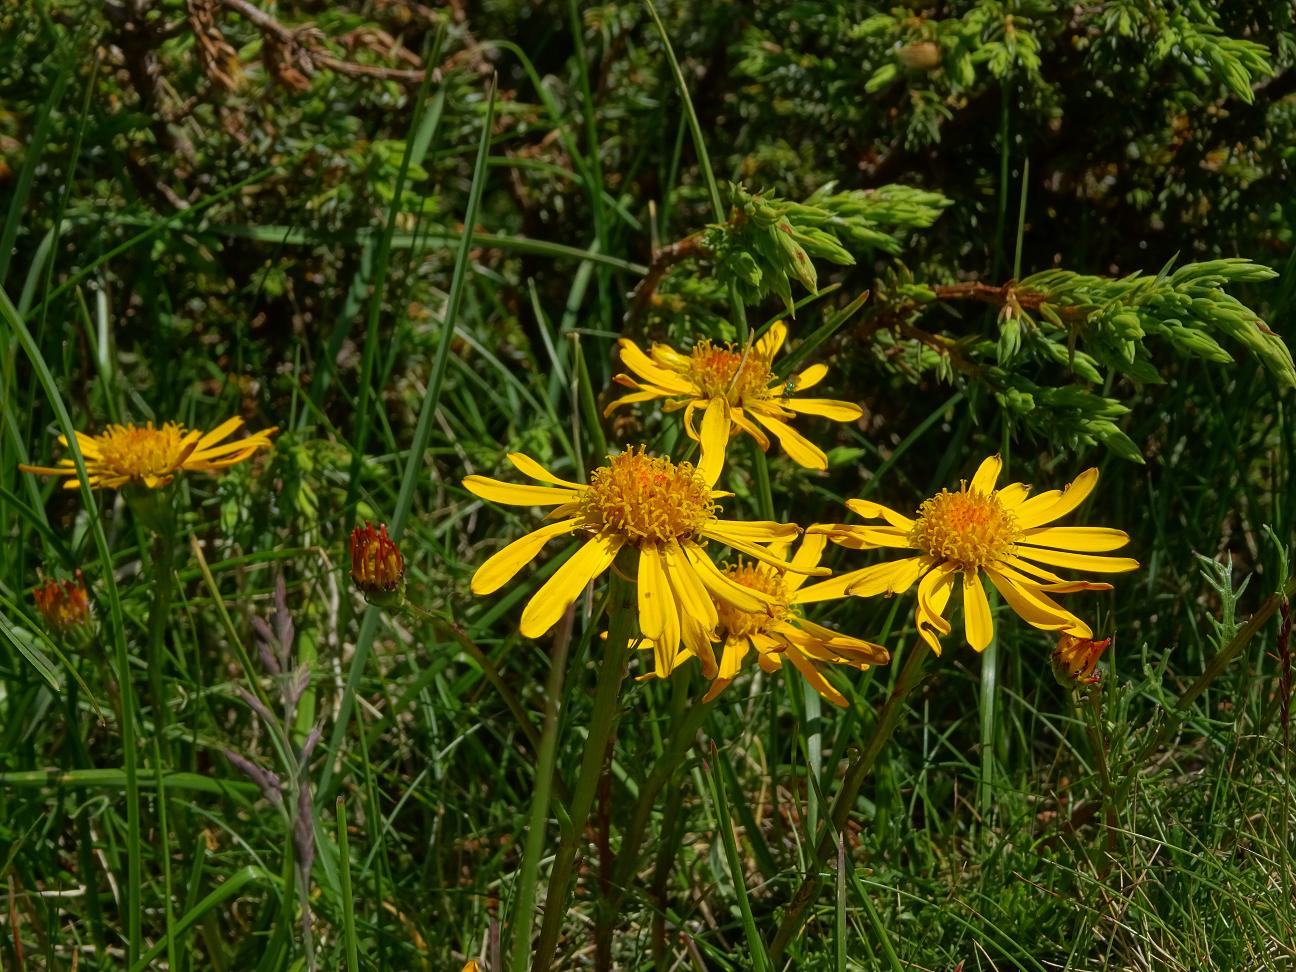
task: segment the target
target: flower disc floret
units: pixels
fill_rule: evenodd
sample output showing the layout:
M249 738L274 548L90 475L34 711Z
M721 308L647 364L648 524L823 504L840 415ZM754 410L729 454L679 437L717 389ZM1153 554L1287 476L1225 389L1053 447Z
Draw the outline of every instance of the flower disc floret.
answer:
M787 598L787 581L766 566L739 559L737 563L723 566L725 574L737 584L768 596L771 602L766 613L745 611L723 601L716 601L720 629L726 638L743 638L762 633L775 624L786 619L791 613Z
M956 493L945 490L923 502L909 537L912 547L966 571L979 569L1011 555L1017 534L1015 520L995 495L965 488Z
M579 502L581 525L595 534L610 534L636 545L661 544L677 539L696 536L707 522L714 518L716 507L710 486L689 462L676 464L666 457L649 457L641 447L636 451L629 451L610 457L610 464L593 472L587 489L583 490Z
M701 391L704 398L724 398L732 406L768 399L771 395L770 384L777 381L770 369L770 360L752 348L745 354L729 345L723 348L713 345L710 340L701 340L692 349L686 373Z

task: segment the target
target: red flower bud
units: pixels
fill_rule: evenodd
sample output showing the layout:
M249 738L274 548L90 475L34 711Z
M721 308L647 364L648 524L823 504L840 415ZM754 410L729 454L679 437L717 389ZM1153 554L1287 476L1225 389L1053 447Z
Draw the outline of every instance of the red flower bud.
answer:
M1097 640L1080 638L1067 634L1063 634L1051 656L1052 665L1055 677L1064 687L1071 687L1075 685L1093 685L1101 680L1094 670L1100 657L1111 642L1111 638Z
M403 598L405 569L403 557L397 545L389 538L385 523L377 529L367 522L363 527L355 527L350 539L351 575L356 587L369 599L381 603L398 603Z
M38 610L49 630L60 635L68 636L81 632L89 632L92 621L89 598L81 571L77 570L75 578L63 581L47 579L35 589L33 596Z

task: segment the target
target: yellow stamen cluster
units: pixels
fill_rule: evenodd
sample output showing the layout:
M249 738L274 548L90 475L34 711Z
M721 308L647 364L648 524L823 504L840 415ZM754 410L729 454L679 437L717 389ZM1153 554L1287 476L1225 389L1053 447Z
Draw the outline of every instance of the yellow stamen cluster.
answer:
M771 625L787 617L791 612L787 599L784 578L767 566L740 559L736 564L725 564L724 571L730 579L741 585L768 595L774 602L767 612L749 612L741 610L726 602L717 600L716 605L720 627L727 638L743 638L762 632Z
M628 451L610 457L610 465L594 471L587 489L583 490L579 502L582 526L597 533L610 533L637 544L658 544L696 534L715 514L716 506L711 497L711 489L690 463L675 464L670 459L647 456L642 446L636 451Z
M745 354L729 346L722 348L716 347L707 339L696 344L692 350L687 373L701 391L704 398L724 397L731 405L738 405L745 401L753 401L769 397L769 387L775 379L770 369L770 362L752 348Z
M110 425L96 440L99 452L97 465L103 469L105 476L118 476L136 480L152 477L167 481L193 449L197 441L196 435L186 443L184 429L176 423L168 422L158 429L150 422L143 427L135 426Z
M996 495L968 489L966 485L958 493L945 490L923 502L919 509L917 520L908 538L913 547L967 571L979 569L1010 554L1017 537L1017 530L1013 516L1005 510Z

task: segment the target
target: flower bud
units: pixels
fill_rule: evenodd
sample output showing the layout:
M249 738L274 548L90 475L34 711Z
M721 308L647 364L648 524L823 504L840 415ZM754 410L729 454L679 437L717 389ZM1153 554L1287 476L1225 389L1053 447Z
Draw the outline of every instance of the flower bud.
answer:
M403 557L398 547L388 536L385 523L376 529L366 521L364 526L353 529L350 542L351 574L354 583L369 602L384 606L395 606L403 603L405 568Z
M1091 685L1100 681L1100 677L1094 671L1100 656L1111 643L1111 638L1100 640L1080 638L1064 633L1050 656L1055 677L1060 684L1068 688L1080 685Z
M53 633L75 641L88 640L93 633L93 623L88 594L82 573L78 569L74 579L62 581L47 579L35 589L33 596L38 610L48 629Z

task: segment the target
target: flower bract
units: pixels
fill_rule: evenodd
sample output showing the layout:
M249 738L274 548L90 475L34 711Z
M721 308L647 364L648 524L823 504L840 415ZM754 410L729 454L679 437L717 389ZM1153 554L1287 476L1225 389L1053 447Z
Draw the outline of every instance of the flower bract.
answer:
M118 488L128 485L139 485L153 490L168 485L179 471L211 472L224 469L247 459L261 449L271 447L270 437L278 428L268 428L232 442L224 441L244 424L240 417L232 417L209 432L190 430L172 421L155 428L151 421L145 425L111 425L97 436L76 432L78 445L84 458L90 486L94 488ZM63 488L74 489L79 487L75 462L66 456L53 467L20 465L19 469L36 474L68 477ZM67 439L60 435L59 440L66 447Z
M828 371L824 364L815 364L784 380L772 372L772 361L787 338L787 328L780 320L749 348L720 347L707 340L698 341L687 355L655 342L646 353L630 339L622 338L619 342L622 363L638 377L620 374L615 381L635 391L615 400L605 410L606 415L622 405L665 398L665 410L685 409L684 426L690 437L698 439L694 413L715 401L723 401L728 424L754 437L762 449L769 449L768 433L777 438L790 458L805 468L827 469L827 455L788 423L799 414L819 416L837 421L856 421L863 413L857 405L838 400L793 397L821 381Z
M485 561L472 576L471 588L476 595L490 594L504 585L552 539L575 533L585 538L583 544L534 594L521 615L520 633L529 638L540 637L558 621L588 583L608 569L623 551L637 554L637 563L625 561L637 580L637 617L642 638L654 649L657 675L664 677L674 669L682 646L700 659L706 674L713 675L717 667L711 646L719 620L716 601L755 613L772 611L776 600L768 594L742 585L714 565L703 546L710 539L782 570L790 567L760 545L796 537L800 528L769 521L738 522L718 518L717 500L731 494L714 489L723 464L728 431L720 404L708 408L701 425L702 455L698 466L647 455L641 448L610 456L607 465L594 470L587 485L561 479L524 454L510 453L509 460L519 471L545 485L519 485L475 475L464 478L464 486L476 496L493 502L522 506L551 506L550 523L509 544Z
M800 572L818 566L828 539L822 535L808 535L790 562L797 572L778 572L767 564L740 559L723 569L735 583L767 594L773 603L768 611L749 612L722 601L715 602L719 618L718 634L723 646L718 672L704 700L709 701L719 695L739 673L744 660L754 651L759 666L768 673L777 671L785 660L793 665L820 695L837 706L845 706L848 700L826 679L820 667L825 664L841 664L861 670L889 662L889 653L882 646L842 634L807 620L798 607L807 573ZM788 544L771 544L770 551L785 558L790 551Z
M981 575L986 576L1006 602L1023 619L1036 628L1092 638L1090 626L1055 601L1050 595L1111 588L1107 583L1065 579L1048 568L1057 567L1102 573L1124 572L1138 568L1136 559L1095 555L1124 547L1129 538L1123 531L1100 527L1069 527L1048 525L1073 511L1090 494L1099 477L1096 467L1084 471L1063 491L1053 490L1030 496L1030 486L1018 483L995 489L1002 463L997 455L983 461L970 483L965 481L957 492L945 490L922 503L913 518L866 500L849 500L846 506L866 519L885 521L883 525L815 525L806 532L825 534L836 543L859 549L886 547L915 551L913 556L840 575L804 591L803 601L840 596L841 592L859 596L900 594L917 582L916 628L921 637L939 654L941 637L952 630L943 612L956 586L961 590L966 640L976 651L984 650L993 639L993 621Z

